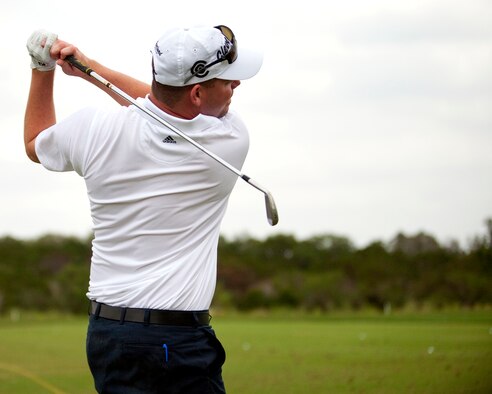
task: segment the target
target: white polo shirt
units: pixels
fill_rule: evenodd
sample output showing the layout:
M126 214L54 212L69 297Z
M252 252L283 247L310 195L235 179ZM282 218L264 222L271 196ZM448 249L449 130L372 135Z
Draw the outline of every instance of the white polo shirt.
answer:
M36 139L36 152L42 165L52 171L75 171L85 179L94 229L93 251L88 297L93 300L115 306L180 310L201 310L209 308L215 289L218 239L220 234L220 224L225 212L229 196L237 180L237 176L134 106L117 108L111 111L89 108L80 111L42 132ZM237 168L241 168L248 150L249 142L247 129L239 117L232 111L222 118L200 115L190 121L176 118L161 111L148 98L139 99L140 103Z

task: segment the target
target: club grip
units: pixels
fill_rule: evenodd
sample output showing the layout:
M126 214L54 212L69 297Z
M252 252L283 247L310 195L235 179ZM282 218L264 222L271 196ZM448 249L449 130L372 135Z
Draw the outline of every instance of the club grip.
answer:
M68 55L64 60L67 61L73 66L83 72L89 75L94 71L89 67L85 65L82 63L72 55Z

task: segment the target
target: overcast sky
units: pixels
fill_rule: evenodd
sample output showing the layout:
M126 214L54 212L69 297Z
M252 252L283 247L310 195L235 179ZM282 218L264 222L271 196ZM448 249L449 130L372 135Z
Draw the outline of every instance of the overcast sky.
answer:
M180 24L226 24L234 30L240 44L257 45L264 49L265 61L260 73L237 88L232 105L240 112L250 131L251 146L243 171L273 193L281 217L278 226L268 226L262 194L239 179L221 230L226 237L249 235L261 238L281 233L303 238L329 233L348 237L359 247L375 240L388 241L400 231L410 235L424 230L445 243L454 238L464 247L472 236L485 233L484 219L492 216L492 22L492 3L488 0L367 1L363 0L280 2L255 1L187 1L183 2L118 0L92 3L4 0L0 6L1 59L0 152L0 235L28 238L49 233L82 236L90 235L91 223L84 183L75 173L51 173L25 157L22 137L24 112L30 80L30 68L25 43L32 31L41 27L58 33L59 37L77 45L82 51L106 65L150 82L150 47L168 27ZM87 82L56 72L56 99L59 120L88 104L112 105L111 100Z

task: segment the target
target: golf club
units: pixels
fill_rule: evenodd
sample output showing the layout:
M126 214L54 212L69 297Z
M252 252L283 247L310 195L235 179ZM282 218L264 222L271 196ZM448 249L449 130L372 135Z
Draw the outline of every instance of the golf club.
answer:
M90 68L83 64L71 54L65 58L70 64L86 74L92 77L118 95L160 123L193 145L207 155L215 160L252 186L263 193L265 197L265 202L268 221L273 226L278 223L278 212L273 197L271 193L249 177L221 158L198 143L171 124L143 106L137 103L137 101L120 89L113 85Z

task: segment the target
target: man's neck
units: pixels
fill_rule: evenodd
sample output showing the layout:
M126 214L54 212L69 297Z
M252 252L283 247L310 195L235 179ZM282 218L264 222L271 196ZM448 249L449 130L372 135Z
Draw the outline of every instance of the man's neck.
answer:
M156 97L151 93L150 92L149 97L150 101L157 107L168 114L175 117L183 119L192 119L198 115L197 113L193 113L195 112L188 109L182 108L182 109L178 107L176 108L171 108L166 105L160 101L156 99Z

